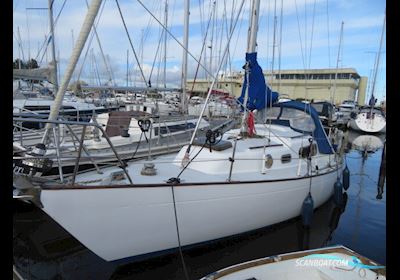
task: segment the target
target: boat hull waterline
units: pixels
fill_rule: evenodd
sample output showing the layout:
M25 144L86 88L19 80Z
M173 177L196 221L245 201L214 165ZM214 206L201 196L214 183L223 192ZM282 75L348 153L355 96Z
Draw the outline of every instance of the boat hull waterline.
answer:
M172 192L172 186L161 186L101 187L97 188L89 187L64 189L44 188L41 192L41 201L45 212L88 248L103 259L110 261L176 248L178 243ZM278 223L300 215L303 201L308 193L311 179L311 191L314 202L314 208L318 207L328 200L333 193L333 185L337 178L337 170L333 169L327 173L314 176L281 180L258 182L241 182L179 185L174 187L178 223L182 247L246 232Z

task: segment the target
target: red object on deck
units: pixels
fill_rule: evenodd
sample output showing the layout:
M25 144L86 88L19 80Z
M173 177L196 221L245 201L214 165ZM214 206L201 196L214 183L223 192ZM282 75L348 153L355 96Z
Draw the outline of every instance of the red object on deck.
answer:
M248 118L247 120L248 134L249 136L253 136L256 133L254 120L254 116L253 112L249 112Z

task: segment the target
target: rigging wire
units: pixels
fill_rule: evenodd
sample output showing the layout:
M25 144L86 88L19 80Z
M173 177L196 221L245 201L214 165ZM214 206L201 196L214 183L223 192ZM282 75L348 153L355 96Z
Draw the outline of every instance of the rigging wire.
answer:
M244 16L242 13L239 25L239 27L236 40L234 47L233 54L232 52L232 57L234 57L236 53L236 51L238 44L238 40L239 42L241 28L244 20ZM245 4L245 8L247 3L247 1ZM233 32L232 30L231 32Z
M85 54L80 68L77 76L77 80L78 82L80 78L83 70L84 65L90 49L94 35L93 29L90 35L89 42L88 42ZM97 17L97 22L94 22L93 26L97 26L99 23L101 17L104 10L105 4L106 3L105 0L102 4L101 10L98 16Z
M300 43L301 55L304 68L306 67L306 64L304 56L303 46L301 33L300 28L300 23L298 9L297 4L297 0L295 0L296 16L297 17L298 29Z
M167 27L165 27L163 23L161 23L147 7L143 4L141 0L137 0L140 5L158 22L174 40L186 51L188 55L192 57L196 62L200 64L200 65L210 76L214 78L214 75L210 73L210 72L194 55L177 39L175 35L174 35L169 31Z
M152 18L149 18L146 26L142 31L142 39L139 45L139 49L142 57L143 59L143 52L145 43L149 35L150 31L150 26L152 22ZM155 7L158 2L159 5L155 8L154 9L162 11L161 6L161 1L156 1L154 5ZM149 81L149 85L151 85L151 75L150 73ZM134 71L135 73L137 65L135 65L135 69L133 69ZM163 34L161 34L159 42L161 41L162 35ZM157 54L157 52L154 59L155 60L156 60ZM143 61L140 63L144 65ZM151 69L151 73L152 71L154 69ZM154 67L154 62L153 65ZM133 66L131 67L133 68Z
M220 34L219 37L220 39L218 51L218 62L220 62L221 58L222 42L223 40L224 26L227 25L226 8L226 1L224 0L224 7L222 15L222 25L219 29ZM229 60L226 60L225 63L226 66L226 62Z
M141 66L135 50L126 25L125 20L122 13L118 0L116 0L116 2L120 16L122 20L126 33L128 37L129 42L133 52L139 69L146 87L149 87L148 83L144 75L143 70Z
M328 68L331 68L331 63L330 46L330 32L329 15L329 0L326 0L326 6L327 24L327 30L328 48ZM331 74L330 77L330 86L331 84Z
M163 31L162 29L161 34L157 47L156 51L152 65L149 76L149 80L151 80L153 71L154 69L155 63L157 59L157 55L158 56L162 54L159 54L159 51L162 40L162 37L164 33L164 29ZM157 80L158 81L158 79L159 71L157 76ZM160 63L159 61L159 66L160 66L161 61ZM158 67L158 71L160 70L159 69L160 67ZM157 83L158 86L158 82Z
M226 65L225 67L227 72L229 73L230 89L230 90L233 94L233 84L232 65L232 60L230 47L229 45L228 49ZM236 1L234 0L231 8L231 12L229 26L229 30L228 28L228 24L226 24L226 34L228 40L229 36L229 35L232 30L233 20L235 12L236 5Z
M212 89L217 80L218 76L217 74L213 79L212 83L209 90L203 107L198 120L196 124L196 126L191 138L190 143L188 147L187 152L188 153L193 142L195 137L195 135L199 127L200 122L206 108L206 106L211 95ZM216 72L217 73L219 72L225 59L229 45L233 35L239 17L243 8L245 0L242 0L238 13L235 19L235 22L225 48L225 49L223 53L223 57L221 63L220 63Z
M312 21L311 35L310 42L309 59L308 69L312 68L311 67L312 50L313 44L314 25L315 21L315 12L316 4L316 0L314 0L313 14Z
M172 184L171 189L173 202L174 212L175 222L177 235L178 241L179 247L178 245L179 250L179 254L181 259L183 269L186 280L187 280L191 279L189 278L186 266L183 255L181 243L179 227L177 212L176 205L176 200L175 195L174 184Z
M26 25L27 29L28 43L28 60L32 59L31 58L30 42L31 41L30 38L29 23L28 11L27 7L25 11L26 17Z
M210 145L210 149L211 151L211 147L215 142L215 136L220 133L218 132L217 132L209 130L207 133L206 140L202 146L193 158L189 161L175 178L170 178L167 183L172 183L171 188L173 201L175 220L178 242L178 246L181 259L184 272L186 278L187 280L191 279L189 278L186 266L183 255L181 243L179 227L177 214L176 203L174 186L180 183L180 178L179 180L180 175L184 172L189 165L200 153L206 145L208 142ZM219 141L218 142L222 140L222 134L221 137Z
M206 40L208 35L208 31L210 26L210 24L212 17L213 12L214 14L215 9L212 9L210 13L210 15L207 26L206 33L203 40L203 43L199 58L199 61L201 61L202 56L205 49ZM201 65L197 64L196 70L194 78L192 85L191 92L193 92L194 86L197 78L198 72L200 66ZM214 3L215 5L215 0Z
M113 78L111 69L111 65L108 65L107 61L102 48L99 37L97 31L97 29L95 25L93 25L93 31L96 37L103 60L106 68L107 73L108 72L110 80L114 85L115 86L116 84L114 79ZM89 9L89 6L87 0L85 0L87 8Z
M280 22L280 27L279 38L279 42L278 47L279 45L278 63L278 71L279 79L278 88L278 92L279 92L281 84L281 64L282 46L282 35L283 17L283 0L281 0L281 5Z
M44 47L45 47L44 51L39 63L40 65L43 60L45 53L47 53L47 48L50 43L50 40L53 40L50 35L50 31L49 33L45 35L45 39L35 58L35 60L38 60L40 53ZM53 24L54 26L55 27L56 27L59 17L61 14L61 13L63 10L66 3L66 0L64 0L64 1L57 16L56 17ZM47 45L46 43L47 41Z

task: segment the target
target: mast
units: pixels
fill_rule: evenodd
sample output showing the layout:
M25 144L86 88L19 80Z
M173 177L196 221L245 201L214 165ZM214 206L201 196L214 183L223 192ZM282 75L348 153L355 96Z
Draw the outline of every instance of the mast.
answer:
M54 91L57 92L58 92L58 86L57 67L56 57L55 48L55 41L54 30L53 11L53 5L54 1L52 0L48 0L49 9L48 10L49 14L50 28L50 32L52 47L52 61L54 68Z
M385 14L384 19L382 31L380 41L379 52L378 50L376 61L373 80L372 86L371 97L376 98L374 97L376 81L378 69L379 67L380 56L382 47L383 39L385 29L386 21L386 11L385 9Z
M128 88L129 84L128 82L129 78L129 49L127 49L127 61L126 76L126 85Z
M342 20L341 26L340 37L339 41L339 45L337 59L336 64L335 79L334 84L333 95L331 95L331 102L333 105L335 101L336 87L337 83L338 69L340 58L340 54L342 41L343 33L343 27L344 23Z
M208 66L212 74L212 63L213 55L214 35L215 29L216 17L217 5L215 0L214 2L213 9L214 9L213 13L212 24L211 30L210 47L209 45L210 51L209 62L209 66ZM218 76L218 73L217 74Z
M182 88L181 105L181 109L182 113L186 113L187 112L186 103L186 95L187 73L187 56L188 44L189 22L189 0L185 0L184 3L184 32L183 41L184 47L183 51L182 68L182 78L181 82Z
M75 46L65 72L63 79L59 88L57 92L56 97L50 111L49 120L52 121L57 119L59 112L64 96L66 90L83 48L85 44L95 19L98 13L102 0L92 0L87 13L79 35ZM47 141L47 136L53 124L47 123L45 132L42 141L43 143Z
M109 82L116 86L116 84L113 78L113 76L110 69L111 67L108 62L104 54L97 31L96 25L93 25L93 29L96 40L99 46L100 52L102 56L102 58L104 62L106 70L109 76ZM87 0L85 0L86 4L87 8L88 7L88 3Z
M164 69L163 76L164 88L166 88L166 67L167 49L167 33L164 29L163 33L164 31ZM168 25L168 0L165 0L165 10L164 21L164 25L167 29Z
M259 9L260 5L260 0L253 0L252 4L251 13L251 20L249 29L248 34L248 40L247 53L254 53L256 50L256 40L258 28ZM248 93L250 84L249 77L249 64L246 60L245 70L245 74L247 79L247 86L243 102L244 110L242 120L241 129L241 133L247 133L247 120L248 114L247 109Z
M254 53L256 48L256 43L258 27L259 11L260 4L260 0L255 0L252 2L251 17L251 22L249 32L249 38L247 50L247 53Z
M25 61L25 58L23 49L22 42L20 34L20 30L19 25L17 28L18 42L22 55L22 61ZM20 58L21 60L21 57Z

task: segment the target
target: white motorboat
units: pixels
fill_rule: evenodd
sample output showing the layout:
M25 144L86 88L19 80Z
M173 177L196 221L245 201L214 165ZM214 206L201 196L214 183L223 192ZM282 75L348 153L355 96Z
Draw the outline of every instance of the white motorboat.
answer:
M339 111L345 113L346 113L349 117L352 112L356 112L357 110L357 106L356 102L355 102L351 100L344 100L338 107Z
M329 247L309 250L289 253L258 259L235 265L222 269L204 277L200 280L231 280L254 279L264 279L291 280L302 279L319 280L332 279L349 280L366 279L381 280L386 279L386 268L369 259L360 255L352 250L343 246Z
M357 106L356 102L355 102L351 100L344 100L337 108L336 112L335 113L337 121L336 121L338 125L346 126L347 128L348 123L351 119L353 117L357 114L358 110L358 106Z
M206 103L204 99L198 96L194 96L189 100L188 111L189 114L199 116L201 113L204 106L205 108L204 115L209 118L218 117L232 118L240 113L239 107L235 99L227 93L215 90L212 90L212 99Z
M14 94L13 105L13 115L18 117L35 118L39 117L42 118L47 118L54 103L54 97L47 95L45 96L35 91L22 91L22 90ZM71 95L66 95L63 100L60 110L60 115L72 120L89 121L94 113L101 113L110 111L110 109L103 106L95 106L94 104L86 103L84 100ZM22 124L24 127L31 128L43 128L39 126L27 122Z

